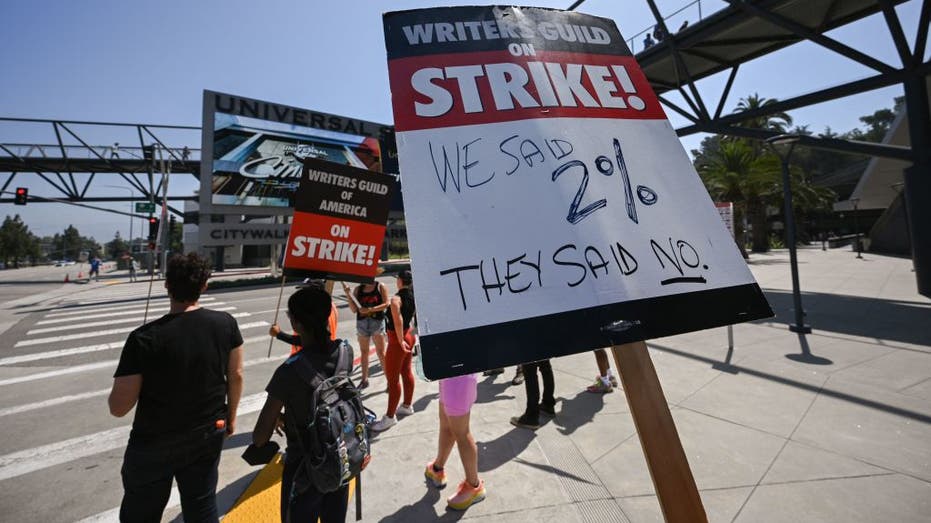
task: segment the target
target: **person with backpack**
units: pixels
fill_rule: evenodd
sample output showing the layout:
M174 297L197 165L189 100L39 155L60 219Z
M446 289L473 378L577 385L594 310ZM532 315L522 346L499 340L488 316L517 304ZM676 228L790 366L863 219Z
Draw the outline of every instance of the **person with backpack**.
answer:
M287 444L281 487L281 522L344 522L348 506L349 481L357 478L370 459L368 419L358 391L349 379L353 359L352 348L343 340L331 340L328 323L332 303L330 295L323 289L312 286L297 290L289 299L287 315L304 348L277 368L266 388L268 396L253 431L253 446L260 449L268 443L284 411L284 426ZM361 508L357 496L357 512Z
M403 270L397 276L397 294L390 299L390 312L387 318L388 346L386 351L384 373L388 383L388 406L385 415L372 425L372 430L380 432L388 429L397 423L396 414L407 415L413 414L412 402L415 380L412 368L412 351L415 341L411 328L411 323L416 311L413 290L412 273L408 270ZM404 402L399 406L402 394L402 381Z

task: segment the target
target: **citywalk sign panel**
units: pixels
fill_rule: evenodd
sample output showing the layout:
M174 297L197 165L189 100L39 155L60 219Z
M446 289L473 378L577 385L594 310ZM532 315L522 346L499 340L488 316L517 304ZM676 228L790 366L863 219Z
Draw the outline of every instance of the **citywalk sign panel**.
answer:
M487 6L412 10L383 15L393 107L425 374L439 378L772 316L771 310L724 225L646 79L612 20L550 9Z
M287 244L283 264L285 274L356 282L372 282L376 274L388 216L392 177L349 166L316 159L306 158L294 204L295 209Z

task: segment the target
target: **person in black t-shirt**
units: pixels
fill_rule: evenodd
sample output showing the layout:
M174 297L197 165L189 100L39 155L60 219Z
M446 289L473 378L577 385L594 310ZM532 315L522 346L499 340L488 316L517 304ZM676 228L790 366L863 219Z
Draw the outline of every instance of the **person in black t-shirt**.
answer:
M138 404L121 472L124 491L120 512L120 521L158 521L168 500L173 479L177 481L184 518L187 522L217 522L216 489L218 477L217 469L224 438L234 433L243 380L243 340L235 319L227 313L200 308L198 301L210 274L207 261L195 254L173 256L168 262L165 283L170 299L169 313L132 331L124 345L109 398L110 413L118 418L124 416Z
M300 435L296 423L300 423L308 418L313 391L301 378L293 365L301 358L308 358L312 368L327 377L335 374L341 340L331 340L328 323L332 303L330 295L322 288L308 287L297 291L289 298L287 315L303 346L301 350L278 367L266 388L268 396L253 431L253 446L261 448L268 442L276 428L285 409L284 425L287 444L284 468L282 475L280 507L282 522L316 522L319 518L322 523L344 522L348 506L348 485L330 493L321 493L311 485L306 491L292 498L292 487L297 469L303 458L302 446L299 441Z

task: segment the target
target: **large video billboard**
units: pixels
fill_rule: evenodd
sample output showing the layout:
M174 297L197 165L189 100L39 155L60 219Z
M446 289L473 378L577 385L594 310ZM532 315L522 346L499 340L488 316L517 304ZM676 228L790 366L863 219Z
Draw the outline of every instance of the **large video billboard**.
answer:
M314 158L378 172L396 172L393 147L392 128L386 125L212 91L204 91L202 154L201 204L217 211L229 211L250 214L274 213L275 207L283 210L293 206L294 194L298 186L304 158Z

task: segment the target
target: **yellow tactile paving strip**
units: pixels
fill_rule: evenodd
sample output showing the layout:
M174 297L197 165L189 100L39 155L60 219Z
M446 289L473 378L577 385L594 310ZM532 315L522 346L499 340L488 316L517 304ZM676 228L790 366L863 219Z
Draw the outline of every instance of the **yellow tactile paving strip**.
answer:
M283 468L283 455L279 453L275 458L264 467L237 501L223 519L223 523L275 523L280 522L280 486ZM352 500L355 479L349 485L349 499Z

